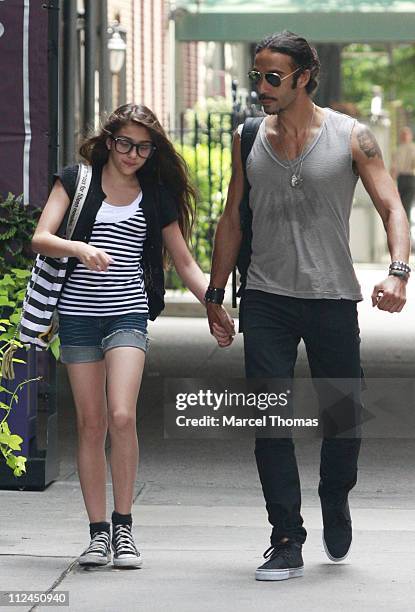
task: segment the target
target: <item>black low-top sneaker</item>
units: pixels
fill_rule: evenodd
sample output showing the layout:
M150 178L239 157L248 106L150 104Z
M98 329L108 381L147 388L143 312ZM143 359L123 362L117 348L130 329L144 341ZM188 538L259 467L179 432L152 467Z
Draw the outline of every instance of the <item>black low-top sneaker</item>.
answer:
M267 581L276 581L303 576L304 568L302 554L302 547L301 543L288 541L288 542L273 545L266 550L263 556L267 560L264 564L257 568L255 575L256 580Z
M108 564L111 559L110 538L110 534L105 531L99 531L94 534L88 547L81 555L78 560L80 565L97 566L102 566Z
M140 553L137 549L134 542L131 525L113 524L112 547L114 553L113 558L113 564L115 567L130 568L139 568L142 564L142 558Z
M325 551L329 559L334 562L338 562L342 561L346 558L350 551L352 540L352 523L350 514L349 505L347 499L342 505L334 505L321 500L323 523L323 543Z

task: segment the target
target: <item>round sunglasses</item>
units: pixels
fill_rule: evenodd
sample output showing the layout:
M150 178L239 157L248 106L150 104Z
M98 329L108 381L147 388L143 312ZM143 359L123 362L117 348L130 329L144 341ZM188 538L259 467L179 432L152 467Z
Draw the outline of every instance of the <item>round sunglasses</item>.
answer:
M254 69L248 72L248 77L254 84L258 84L262 79L264 77L268 84L274 87L279 87L283 81L297 72L302 68L298 67L297 69L290 73L282 77L277 73L268 72L264 73Z
M123 154L128 154L135 147L138 156L144 159L149 159L154 153L156 149L155 145L148 141L141 142L139 143L135 143L126 138L122 137L117 137L111 136L111 138L115 144L115 149L118 153Z

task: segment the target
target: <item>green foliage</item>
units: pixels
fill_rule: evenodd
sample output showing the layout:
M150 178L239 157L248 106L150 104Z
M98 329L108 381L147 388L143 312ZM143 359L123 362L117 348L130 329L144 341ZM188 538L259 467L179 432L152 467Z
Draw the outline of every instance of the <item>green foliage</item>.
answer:
M33 263L34 255L30 248L30 242L41 210L28 207L22 205L22 196L16 197L9 193L6 199L0 198L0 316L5 317L9 324L6 328L2 329L0 335L0 342L8 343L16 336L16 328L20 320L21 309Z
M222 143L223 146L229 146L231 142L232 122L232 112L229 110L223 110L221 103L214 111L208 103L205 108L200 110L197 104L194 110L189 109L183 115L183 122L180 141L180 144L187 144L194 146L197 144ZM213 100L208 98L208 102Z
M14 350L23 346L16 338L17 326L20 320L21 309L34 257L33 253L30 248L30 243L40 211L32 208L23 206L21 197L17 197L9 193L6 199L0 198L0 317L0 374L1 380L6 377L10 379L14 377L14 363L26 363L21 359L12 356ZM0 462L4 462L13 472L14 476L19 477L26 471L26 464L27 458L22 455L17 454L21 449L22 438L18 435L11 432L8 423L10 412L15 409L19 399L19 394L22 387L40 378L26 379L17 384L13 390L8 389L0 383L0 393L3 401L0 401Z
M12 350L24 347L16 338L18 325L20 320L22 304L24 298L33 260L33 254L30 249L30 241L34 231L39 211L27 207L23 207L21 198L16 198L10 194L5 200L0 200L0 312L2 317L0 321L0 374L1 380L6 377L10 379L14 377L14 363L26 363L21 359L10 356ZM14 453L21 450L22 438L11 432L8 423L8 418L11 411L18 403L20 390L25 385L40 378L26 379L17 384L12 391L0 384L0 395L7 401L0 401L0 458L13 472L14 476L19 477L26 471L26 457ZM8 350L10 354L6 357Z
M192 110L186 111L186 115L190 114L192 115L197 114L199 118L203 118L204 115L206 119L208 113L222 114L226 113L230 114L232 111L232 106L228 98L221 96L213 96L207 98L202 101L195 104Z
M10 194L5 200L0 200L0 316L8 317L11 325L0 334L0 341L7 342L16 336L16 328L21 318L21 309L32 267L34 260L34 255L30 248L30 242L34 232L40 212L40 210L22 206L22 197L16 197ZM59 338L56 338L49 348L56 359L59 359L60 345Z
M203 135L205 142L194 145L186 144L177 147L187 163L192 183L197 187L198 197L196 208L196 219L193 239L194 255L202 270L206 272L210 271L210 266L215 228L218 220L223 210L231 173L231 156L229 131L214 134L221 137L215 140L211 139L210 148L206 134Z
M26 471L26 465L27 458L22 455L15 455L14 451L21 451L21 444L23 440L20 436L11 432L7 420L11 411L18 402L19 393L22 387L29 383L40 379L40 377L33 379L26 379L17 384L12 391L0 384L0 392L6 401L0 401L0 457L13 472L14 476L19 477ZM6 367L6 351L13 347L22 348L22 344L12 337L5 340L4 337L10 335L13 331L14 326L9 319L0 319L0 332L2 332L2 340L0 343L0 376L2 381L6 368L10 372L13 368L13 363L25 363L24 360L13 357Z
M182 122L179 134L175 133L173 139L176 149L183 157L187 165L190 179L197 191L196 214L192 239L193 253L196 260L204 272L210 272L214 234L217 222L223 211L231 174L232 120L232 115L227 101L221 98L217 99L209 98L203 106L198 106L193 110L186 111L182 116ZM183 289L183 284L175 270L171 269L166 272L166 287L176 289Z
M26 471L26 465L27 458L22 455L15 455L13 451L21 451L21 444L23 440L19 435L11 433L7 419L13 407L13 403L17 404L18 400L18 394L22 386L40 378L22 381L12 392L0 385L0 392L9 394L9 403L0 402L0 418L4 410L5 414L0 421L0 459L4 460L7 466L13 470L14 476L19 477ZM22 361L14 359L12 361Z
M178 290L184 291L185 289L183 282L174 267L170 267L170 268L166 270L164 275L165 279L165 287L169 289Z
M30 242L34 232L40 213L40 209L24 206L22 202L22 196L17 197L10 193L5 200L0 195L0 277L4 274L12 267L24 269L30 266L33 260L33 253L30 248Z
M385 101L401 100L404 108L408 114L413 114L415 109L415 73L413 69L415 62L415 44L401 45L393 47L389 54L383 45L370 45L354 44L344 48L342 60L343 101L354 103L363 116L370 116L370 106L373 93L373 86L381 86L384 93Z
M14 476L19 477L26 472L26 465L27 458L21 455L14 455L13 451L20 451L23 440L20 436L11 433L6 421L2 421L0 424L0 451L5 461L7 466L13 470ZM4 409L5 404L0 401L0 408Z
M30 270L26 269L13 268L7 272L0 279L0 313L4 316L9 316L13 327L0 335L0 340L7 340L14 335L16 325L20 320L21 308L30 274Z
M56 360L58 360L60 356L60 339L58 335L49 346L49 349L52 353Z

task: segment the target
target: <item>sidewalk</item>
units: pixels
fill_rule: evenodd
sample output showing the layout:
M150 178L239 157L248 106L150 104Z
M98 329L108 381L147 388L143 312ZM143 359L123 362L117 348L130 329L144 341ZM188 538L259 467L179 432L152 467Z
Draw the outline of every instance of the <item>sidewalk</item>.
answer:
M133 511L136 538L145 561L142 570L115 570L110 567L88 570L79 568L75 560L88 542L88 525L74 463L75 435L71 399L64 369L59 367L59 401L61 464L59 480L43 492L0 492L2 527L0 538L1 590L67 590L70 597L69 611L132 612L252 612L279 609L319 612L327 608L342 611L408 611L413 610L415 530L415 497L412 485L415 459L414 439L365 440L361 454L359 482L351 496L354 537L352 553L344 563L332 564L325 556L321 541L321 520L317 493L319 441L301 440L296 445L303 492L303 514L308 536L304 549L305 577L278 583L256 583L253 573L268 545L269 531L251 445L241 440L163 440L162 405L162 376L194 377L243 375L242 340L239 334L230 349L218 350L202 318L173 318L165 315L149 327L152 345L147 361L138 410L141 459ZM406 310L400 316L373 311L366 300L360 307L363 362L367 376L414 377L415 297L412 287ZM365 298L383 270L358 270ZM297 371L298 376L306 375L305 354L301 347ZM111 488L108 484L108 516L111 511Z

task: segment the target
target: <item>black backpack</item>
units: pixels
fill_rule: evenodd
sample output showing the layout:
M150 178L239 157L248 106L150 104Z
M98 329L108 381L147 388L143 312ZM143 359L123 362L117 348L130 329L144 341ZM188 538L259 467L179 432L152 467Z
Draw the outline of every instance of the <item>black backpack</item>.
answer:
M232 274L232 307L237 307L236 298L239 297L242 299L246 284L247 273L250 262L251 254L252 230L252 212L249 206L249 196L250 186L247 178L246 169L246 164L248 156L251 150L261 123L265 117L262 116L258 117L249 117L245 120L241 136L241 155L244 174L244 193L239 208L242 233L242 240L236 264ZM236 291L236 267L240 275L240 288ZM239 322L240 320L239 331L242 329L242 302L241 300Z

